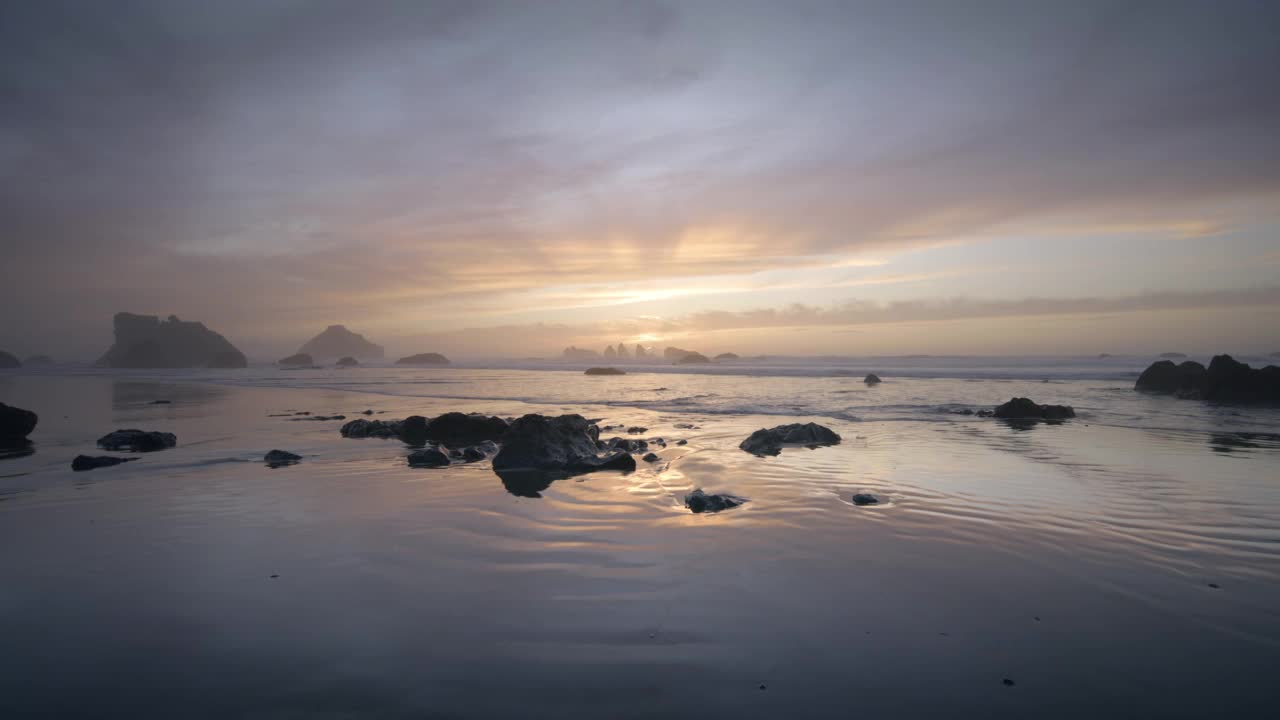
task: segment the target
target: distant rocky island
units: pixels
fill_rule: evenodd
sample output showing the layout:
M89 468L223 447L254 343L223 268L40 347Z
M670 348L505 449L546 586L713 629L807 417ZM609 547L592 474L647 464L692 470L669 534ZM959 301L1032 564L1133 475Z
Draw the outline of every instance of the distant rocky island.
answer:
M360 359L382 359L384 355L384 348L368 340L362 335L351 331L342 325L331 325L307 342L298 350L298 354L305 354L318 359L349 357Z
M221 335L209 329L201 322L183 321L173 315L162 321L156 316L140 315L121 311L114 316L115 344L96 362L100 366L119 368L187 368L198 367L221 368L243 368L248 365L244 354Z
M429 352L403 357L396 361L396 365L430 365L434 366L449 365L450 361L446 357L439 353Z
M21 361L15 356L7 352L0 351L0 368L18 368L22 366Z
M289 367L309 367L314 365L314 360L310 354L306 353L298 353L282 359L277 362L277 365Z

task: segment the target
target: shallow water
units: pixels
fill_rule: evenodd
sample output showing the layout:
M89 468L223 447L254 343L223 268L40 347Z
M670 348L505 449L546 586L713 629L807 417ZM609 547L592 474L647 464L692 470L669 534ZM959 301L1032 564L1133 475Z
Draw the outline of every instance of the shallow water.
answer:
M259 367L245 371L106 375L93 372L0 376L0 401L37 410L41 417L30 455L0 460L0 658L0 717L655 717L1148 716L1152 717L1263 716L1280 697L1269 676L1280 657L1280 443L1277 411L1231 409L1134 393L1124 372L1042 382L1037 369L1008 377L889 377L876 389L863 386L858 375L637 372L623 377L588 377L569 371L362 368L287 373ZM485 464L431 470L407 468L400 442L339 438L339 422L268 416L296 411L352 415L367 408L391 417L459 410L501 414L580 412L605 424L644 425L649 436L689 440L633 473L603 472L554 482L536 497L513 495ZM117 426L173 431L179 446L118 467L72 474L69 460ZM757 458L735 447L753 429L812 418L844 436L839 446ZM953 412L991 406L1015 395L1076 405L1077 421L1021 428ZM716 515L691 515L681 499L694 486L746 496L747 505ZM300 465L269 470L260 457L277 446L305 456ZM859 490L878 494L884 504L857 508L849 498Z

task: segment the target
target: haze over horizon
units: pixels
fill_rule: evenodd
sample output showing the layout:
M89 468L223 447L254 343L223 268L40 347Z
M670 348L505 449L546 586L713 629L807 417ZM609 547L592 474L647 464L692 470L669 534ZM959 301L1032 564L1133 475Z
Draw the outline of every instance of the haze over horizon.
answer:
M746 354L1263 354L1280 350L1280 42L1280 6L1266 2L1028 3L910 3L586 2L184 2L12 2L0 9L0 211L3 215L0 350L92 361L111 343L111 316L119 310L203 321L257 360L284 356L330 324L343 324L398 355L435 350L458 358L551 356L570 344L595 349L620 342Z

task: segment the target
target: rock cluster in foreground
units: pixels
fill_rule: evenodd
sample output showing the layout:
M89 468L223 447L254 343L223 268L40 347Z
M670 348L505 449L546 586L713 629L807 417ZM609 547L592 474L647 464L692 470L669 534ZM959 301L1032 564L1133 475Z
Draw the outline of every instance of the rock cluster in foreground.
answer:
M740 449L758 455L778 455L785 445L813 447L839 444L842 437L828 428L811 422L790 424L756 431L739 445Z
M1224 354L1213 357L1208 368L1192 360L1178 364L1165 360L1154 363L1143 372L1135 384L1135 389L1140 391L1172 394L1180 398L1195 399L1232 404L1280 404L1280 367L1272 366L1255 369Z
M507 471L555 471L573 473L607 469L618 470L636 470L636 460L628 453L622 450L600 455L597 445L599 429L580 415L574 414L553 417L532 414L521 417L512 423L502 442L502 447L493 460L494 470L500 473Z

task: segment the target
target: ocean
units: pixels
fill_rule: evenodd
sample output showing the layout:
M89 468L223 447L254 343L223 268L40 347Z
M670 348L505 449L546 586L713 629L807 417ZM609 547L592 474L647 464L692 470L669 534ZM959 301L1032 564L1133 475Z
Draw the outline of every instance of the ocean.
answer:
M0 371L0 401L40 413L32 447L0 461L0 717L368 718L607 717L1265 717L1280 698L1267 673L1280 662L1280 409L1220 406L1134 392L1134 378L1153 358L914 358L749 359L706 367L628 364L625 376L584 376L585 364L530 362L458 367L115 371L81 367ZM531 488L505 484L486 463L412 469L398 440L342 438L330 416L392 418L456 411L501 415L579 413L603 425L640 426L668 443L634 472L601 471ZM69 463L109 430L128 427L177 433L177 446L119 466L75 474ZM755 429L810 420L839 432L841 444L760 458L737 447ZM1057 424L1011 424L970 414L1017 396L1076 407L1077 418ZM695 487L745 497L746 504L717 514L691 514L682 500ZM304 456L298 465L269 469L261 456L275 447ZM855 506L860 491L880 497L877 505ZM871 388L861 381L868 371L885 381Z

